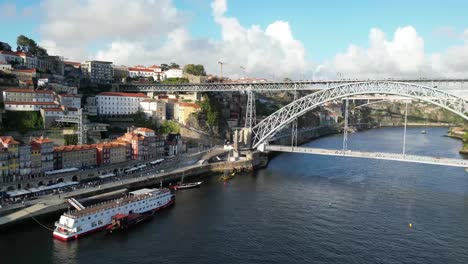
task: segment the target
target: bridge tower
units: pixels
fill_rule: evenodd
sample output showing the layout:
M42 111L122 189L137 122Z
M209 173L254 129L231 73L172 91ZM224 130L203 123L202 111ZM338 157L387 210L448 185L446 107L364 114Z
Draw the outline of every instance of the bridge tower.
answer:
M246 92L247 96L246 119L245 117L245 128L246 128L250 129L256 125L256 112L255 99L255 95L253 91L251 90L251 86L249 86L249 90Z

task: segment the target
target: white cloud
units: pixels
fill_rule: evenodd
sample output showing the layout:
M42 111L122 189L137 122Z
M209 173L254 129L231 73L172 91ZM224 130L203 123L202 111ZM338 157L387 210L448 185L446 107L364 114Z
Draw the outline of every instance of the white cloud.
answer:
M332 61L327 64L327 69L332 69L329 73L334 71L341 74L344 78L377 78L398 77L402 78L421 77L468 77L468 39L465 38L465 44L449 47L443 53L425 54L424 41L418 34L414 28L410 26L397 28L391 40L387 39L386 34L379 29L371 29L369 36L369 47L365 48L354 45L350 45L346 52L337 54ZM439 32L445 34L450 34L458 38L461 34L446 29ZM463 34L467 37L467 29Z
M401 76L414 76L419 74L425 62L424 51L424 42L413 27L409 26L398 28L395 33L392 40L388 40L384 32L376 28L371 29L369 36L369 46L367 49L351 44L346 52L337 54L332 63L333 68L338 72L354 77L364 76L377 78L396 75Z
M113 61L118 64L132 65L176 62L182 65L189 63L203 63L210 73L220 73L217 62L221 59L227 63L224 69L224 74L239 78L241 72L240 65L245 66L249 75L269 78L298 77L309 67L305 57L306 52L301 42L294 38L288 22L276 21L263 30L257 24L245 29L236 18L224 16L228 6L226 0L214 0L211 4L214 21L219 25L222 38L218 40L210 39L195 39L188 33L183 16L174 6L171 0L152 1L148 0L131 1L117 0L94 1L88 0L75 1L69 0L45 0L43 7L48 10L45 21L39 28L45 40L40 43L53 53L65 55L75 59L94 58ZM98 51L89 55L90 46L99 44Z
M281 20L274 21L264 29L257 25L243 26L237 18L227 16L228 5L226 0L213 0L210 5L214 22L218 25L221 35L221 39L203 38L193 38L187 28L187 14L176 9L172 0L99 0L45 0L42 4L44 20L39 29L44 40L39 43L49 50L51 54L59 54L74 60L90 59L94 58L113 61L117 64L133 65L141 64L145 65L176 62L182 65L189 63L203 64L209 73L219 74L218 60L225 61L224 74L231 77L240 77L242 73L240 66L246 67L247 75L272 79L293 78L337 78L337 73L346 78L371 78L432 76L451 77L468 77L468 29L461 34L448 27L442 27L434 30L434 34L449 36L456 35L455 39L464 38L464 43L451 47L441 53L426 54L423 39L412 26L398 27L390 39L381 29L376 28L370 29L368 46L364 47L353 44L322 65L317 66L306 59L306 50L302 42L296 39L289 23Z
M67 55L74 58L87 57L90 47L95 45L102 46L113 41L131 41L148 39L152 41L162 37L173 29L179 27L182 23L179 13L173 5L171 0L136 0L132 1L124 0L101 0L97 1L91 0L45 0L42 4L45 17L39 29L43 38L44 46L61 47L52 53L72 51Z

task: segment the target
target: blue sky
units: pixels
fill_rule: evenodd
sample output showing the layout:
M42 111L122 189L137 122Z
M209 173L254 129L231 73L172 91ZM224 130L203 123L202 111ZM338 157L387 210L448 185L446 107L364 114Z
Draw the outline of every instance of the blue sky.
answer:
M237 0L229 2L229 8L227 15L237 17L244 27L257 24L264 28L275 20L282 20L290 22L295 38L303 42L311 59L319 61L329 58L340 51L344 51L350 43L367 46L369 29L373 27L379 28L391 36L397 27L409 25L414 26L425 41L426 51L431 52L441 51L451 45L461 42L461 40L439 36L434 32L441 27L450 27L461 33L468 25L467 11L468 7L468 1L429 1L415 0L371 1L367 0L347 1L334 0L320 1L301 0L283 1L259 0L254 1ZM175 5L189 15L190 29L194 36L220 38L219 29L211 17L210 0L175 0ZM8 27L2 27L1 39L13 44L18 34L25 34L37 39L41 38L37 28L41 16L37 14L31 17L14 19ZM39 8L41 1L29 0L1 0L0 4L16 4L17 12L26 7Z
M467 12L468 8L468 1L454 0L449 1L417 0L370 1L366 0L348 1L331 0L323 1L297 0L286 1L260 0L230 0L224 16L236 18L245 29L257 24L264 30L269 25L279 20L288 22L295 39L301 42L305 48L307 60L317 63L322 63L333 58L338 53L345 53L350 43L364 48L368 46L370 28L377 28L386 33L388 39L392 39L395 31L398 27L411 26L415 28L419 37L424 38L424 47L425 53L441 53L452 46L463 45L462 32L468 28ZM0 8L16 5L16 17L6 17L0 9L2 25L6 22L8 26L1 29L0 40L9 42L13 46L17 35L22 33L41 41L44 37L37 27L44 22L44 17L40 12L47 12L46 9L40 9L41 1L27 0L0 0ZM192 38L211 39L218 40L222 38L219 24L213 18L211 6L211 0L173 0L172 4L183 14L183 19ZM103 48L100 44L106 42L101 40L89 44L90 52L95 52ZM30 14L22 15L23 9L33 7L36 12Z
M424 38L426 45L426 51L431 52L442 51L451 45L462 42L461 39L455 39L438 36L435 32L440 27L452 27L456 32L461 32L468 27L468 1L405 0L377 1L362 0L344 1L337 0L317 1L312 0L272 1L265 0L247 1L238 0L229 2L229 8L227 15L237 17L244 26L259 24L264 28L275 20L284 20L290 22L295 37L303 42L312 59L320 61L331 57L339 51L344 51L350 43L367 46L369 30L374 27L380 28L390 37L396 28L409 25L414 26L420 35ZM198 13L194 14L191 27L193 33L199 36L206 36L208 31L210 35L220 36L217 28L210 17L209 0L179 0L175 2L188 11L196 9Z

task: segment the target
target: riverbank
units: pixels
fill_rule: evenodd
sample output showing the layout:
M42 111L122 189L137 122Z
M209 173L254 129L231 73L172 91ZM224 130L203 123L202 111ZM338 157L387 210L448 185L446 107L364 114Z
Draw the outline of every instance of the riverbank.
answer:
M14 225L29 223L45 218L59 215L68 208L66 200L70 198L74 198L85 204L93 203L99 200L109 199L111 194L113 198L118 193L122 193L122 189L129 190L133 190L148 187L153 187L160 186L161 182L165 186L178 181L183 177L186 179L194 177L198 177L202 179L213 174L222 173L227 170L230 172L234 171L239 172L249 171L266 166L268 158L260 152L253 152L251 153L245 153L246 156L236 161L205 164L199 164L191 165L168 172L164 173L153 173L149 175L136 178L125 179L121 181L104 184L97 187L64 194L61 197L56 195L35 200L35 203L0 217L0 229L3 230L7 227Z

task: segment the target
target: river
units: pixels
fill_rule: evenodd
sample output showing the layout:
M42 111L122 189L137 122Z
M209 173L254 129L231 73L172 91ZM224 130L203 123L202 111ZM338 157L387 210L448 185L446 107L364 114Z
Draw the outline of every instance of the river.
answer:
M177 192L177 206L158 214L152 221L136 227L125 233L109 235L99 233L68 243L52 240L51 232L37 225L15 228L8 233L0 234L0 263L61 263L65 264L84 263L120 264L133 263L422 263L468 263L468 175L463 169L388 161L295 154L281 154L272 159L267 168L250 175L239 175L226 184L217 181L216 177L206 178L201 188ZM421 128L408 128L407 153L445 157L461 158L457 151L462 145L459 140L444 137L447 128L428 128L426 135L420 134ZM402 128L382 128L349 134L349 150L400 152L402 147ZM335 135L313 141L306 145L325 148L341 148L343 136ZM45 224L51 226L52 222L43 220Z

